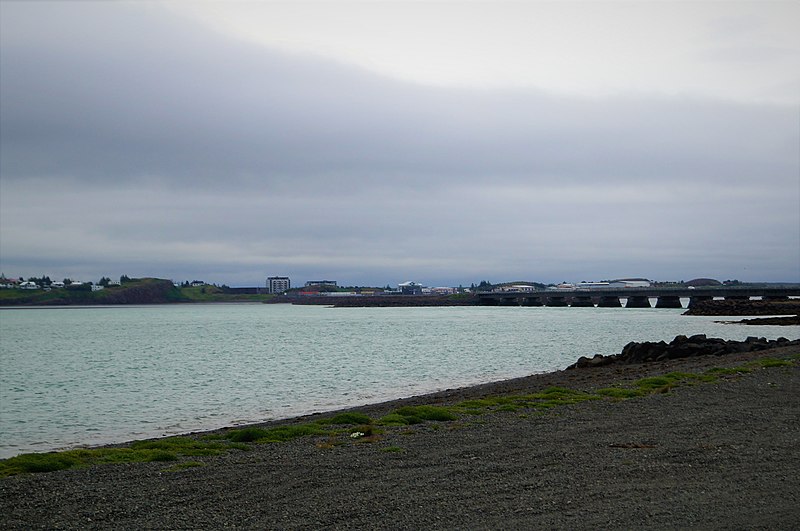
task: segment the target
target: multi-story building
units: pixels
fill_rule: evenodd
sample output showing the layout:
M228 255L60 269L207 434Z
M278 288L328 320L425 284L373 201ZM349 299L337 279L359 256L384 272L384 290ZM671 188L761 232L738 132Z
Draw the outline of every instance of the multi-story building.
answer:
M270 294L277 294L282 293L290 289L291 285L289 277L283 277L275 276L273 277L268 277L267 279L266 286Z

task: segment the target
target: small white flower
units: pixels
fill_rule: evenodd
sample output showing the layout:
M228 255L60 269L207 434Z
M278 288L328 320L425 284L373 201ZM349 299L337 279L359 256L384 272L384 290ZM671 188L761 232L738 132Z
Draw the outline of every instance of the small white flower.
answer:
M354 438L359 438L365 436L365 433L356 431L356 432L351 433L350 437L356 439Z

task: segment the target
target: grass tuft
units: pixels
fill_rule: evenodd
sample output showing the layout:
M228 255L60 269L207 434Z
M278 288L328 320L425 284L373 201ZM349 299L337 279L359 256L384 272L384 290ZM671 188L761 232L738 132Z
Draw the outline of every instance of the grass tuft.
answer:
M67 469L75 467L79 465L79 461L66 454L65 452L53 452L42 454L24 454L7 459L0 463L0 477L24 473L34 473L49 472Z
M397 446L390 446L382 448L381 447L380 451L388 453L401 453L406 451L402 448Z
M228 437L231 441L238 442L247 442L268 443L285 442L293 439L310 435L318 435L325 434L325 431L315 424L302 424L298 425L279 426L274 428L266 429L252 427L229 431Z
M267 436L268 432L267 430L259 428L250 427L246 428L232 430L227 434L227 438L232 441L240 443L247 442L254 442Z
M405 417L397 413L391 413L377 420L377 424L384 426L400 426L409 425L410 423L407 417Z
M419 406L408 406L397 409L395 413L407 419L409 424L417 424L426 421L452 421L458 418L449 409L442 407L425 405Z
M754 366L762 368L793 366L795 364L791 361L782 359L770 358L762 358L764 359L757 360L751 363Z

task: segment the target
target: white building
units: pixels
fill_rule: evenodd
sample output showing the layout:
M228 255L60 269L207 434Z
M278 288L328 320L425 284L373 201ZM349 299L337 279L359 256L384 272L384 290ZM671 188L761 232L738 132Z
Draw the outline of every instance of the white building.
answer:
M525 293L537 291L536 290L535 286L528 285L524 284L518 284L514 285L510 285L502 286L495 291L504 292L515 292L519 293L520 292Z
M275 276L273 277L268 277L267 279L266 286L270 294L276 294L283 293L291 288L291 283L289 277L283 277Z
M423 285L413 281L407 281L398 285L398 290L403 294L407 294L411 295L420 294L423 292Z

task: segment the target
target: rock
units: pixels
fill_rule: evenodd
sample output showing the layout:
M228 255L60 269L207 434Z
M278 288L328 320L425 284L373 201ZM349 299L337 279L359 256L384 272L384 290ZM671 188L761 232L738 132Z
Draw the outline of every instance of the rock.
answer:
M765 338L749 337L744 341L729 341L719 338L709 338L704 334L699 334L689 337L682 335L677 336L668 344L663 341L657 342L629 342L622 350L620 354L604 356L596 353L592 358L582 357L567 369L599 367L619 362L629 364L653 362L708 355L720 356L729 354L763 350L781 346L800 345L800 340L789 340L785 338L780 338L776 340L769 340Z

